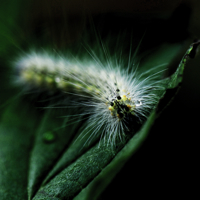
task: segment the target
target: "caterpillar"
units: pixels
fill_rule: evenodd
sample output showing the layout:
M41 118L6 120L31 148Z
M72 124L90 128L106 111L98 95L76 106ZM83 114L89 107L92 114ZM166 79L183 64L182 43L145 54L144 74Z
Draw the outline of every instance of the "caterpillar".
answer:
M89 141L94 138L100 138L100 140L114 147L118 141L123 142L127 135L133 135L147 117L150 112L157 104L159 99L158 92L164 89L160 77L163 71L158 69L164 65L155 67L142 73L138 69L138 62L129 62L125 68L122 62L116 62L116 59L110 58L105 61L99 60L96 54L91 54L91 59L82 60L56 55L46 52L39 52L33 51L18 58L15 65L18 70L18 83L29 91L33 90L33 88L48 92L53 95L58 92L62 94L62 104L66 108L74 107L74 116L79 115L83 115L87 119L84 128L84 136L87 135Z

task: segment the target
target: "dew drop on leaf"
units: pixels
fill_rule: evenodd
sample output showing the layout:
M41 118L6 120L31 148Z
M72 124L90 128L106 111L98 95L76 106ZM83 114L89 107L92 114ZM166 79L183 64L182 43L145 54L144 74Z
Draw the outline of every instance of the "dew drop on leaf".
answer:
M55 133L51 131L48 131L44 133L43 136L43 141L46 143L51 143L55 141L56 137Z

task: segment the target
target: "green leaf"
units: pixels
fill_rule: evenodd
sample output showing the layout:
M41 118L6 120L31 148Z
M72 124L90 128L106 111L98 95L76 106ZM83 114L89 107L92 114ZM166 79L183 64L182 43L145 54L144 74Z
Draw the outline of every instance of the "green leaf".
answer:
M119 143L115 149L108 145L96 145L89 147L84 146L84 138L78 142L74 142L75 135L81 134L81 122L77 121L78 123L65 126L70 118L60 118L58 113L51 109L41 112L35 111L29 104L15 98L3 111L1 115L0 134L0 199L17 199L32 199L36 200L43 199L73 199L77 200L82 199L96 199L128 160L134 153L145 139L154 121L157 116L156 109L152 111L146 122L142 126L140 130L128 141L126 145ZM192 44L181 61L175 73L165 79L166 88L159 97L165 99L166 91L177 88L181 81L184 68L188 59L192 54L199 42ZM157 52L160 56L170 52L170 48L165 47ZM154 61L157 65L163 61L163 57L159 62L158 56L154 56ZM166 60L167 62L174 57L175 52ZM172 50L176 47L170 46ZM181 47L177 46L177 51ZM150 67L146 63L146 68Z
M26 124L20 119L26 119L27 115L27 107L19 107L16 101L16 107L15 104L9 106L4 112L1 119L0 130L0 199L27 199L27 178L29 167L29 161L30 151L33 145L34 133L37 122L35 117L33 113L29 110L29 120L26 120Z
M177 69L173 75L167 79L165 80L168 82L168 86L167 89L172 89L178 86L182 81L183 74L186 63L188 59L188 57L192 57L193 58L195 56L196 52L196 50L198 46L200 43L200 41L196 41L198 42L193 43L190 47L186 52L179 65Z
M157 107L157 113L158 115L168 106L175 96L179 90L182 82L184 69L186 64L187 64L188 58L194 58L196 54L197 49L200 43L200 41L198 41L190 45L190 47L186 52L178 66L175 72L170 76L164 79L166 91L163 93L163 97L161 98L159 103Z

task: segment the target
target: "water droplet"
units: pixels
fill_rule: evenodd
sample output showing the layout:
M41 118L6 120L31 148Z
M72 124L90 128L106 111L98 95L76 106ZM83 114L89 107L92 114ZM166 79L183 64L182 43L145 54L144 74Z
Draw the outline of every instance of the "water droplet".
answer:
M43 136L43 141L46 143L51 143L55 141L56 137L55 133L51 131L48 131L44 133Z
M135 105L138 107L142 105L142 101L141 100L137 100L137 103Z

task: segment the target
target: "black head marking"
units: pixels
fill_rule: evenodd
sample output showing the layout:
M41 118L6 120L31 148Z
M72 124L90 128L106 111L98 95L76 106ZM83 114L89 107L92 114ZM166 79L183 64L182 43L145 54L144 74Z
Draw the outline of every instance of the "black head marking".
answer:
M123 118L124 116L124 114L122 113L118 113L119 118Z
M121 96L117 96L117 99L120 100L121 98Z
M126 105L124 108L127 113L129 110L129 109Z

